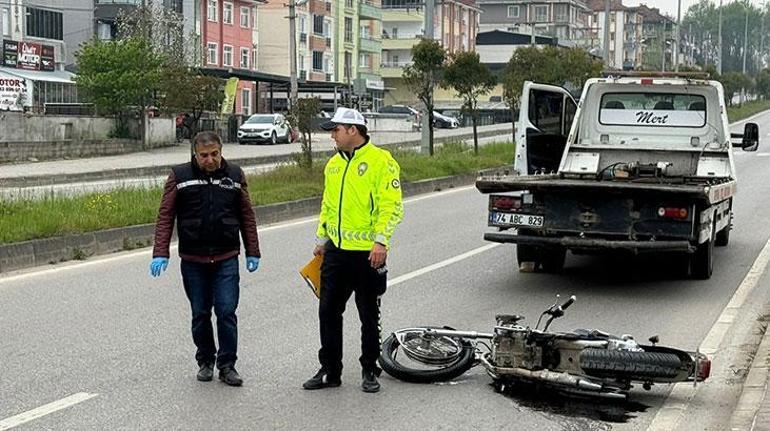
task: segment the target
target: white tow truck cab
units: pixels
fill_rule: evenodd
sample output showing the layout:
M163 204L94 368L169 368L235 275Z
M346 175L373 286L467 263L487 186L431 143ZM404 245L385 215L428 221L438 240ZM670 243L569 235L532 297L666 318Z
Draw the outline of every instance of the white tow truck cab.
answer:
M489 225L499 231L484 235L489 241L517 243L519 263L534 262L536 267L547 271L562 269L566 250L589 253L616 250L686 253L688 273L699 278L711 277L713 245L727 245L731 225L732 198L738 190L732 149L757 150L759 133L757 124L747 123L743 134L730 135L722 85L718 81L658 75L654 76L631 76L588 79L578 103L561 87L528 82L524 85L516 134L515 176L479 178L477 188L484 193L507 192L490 196Z

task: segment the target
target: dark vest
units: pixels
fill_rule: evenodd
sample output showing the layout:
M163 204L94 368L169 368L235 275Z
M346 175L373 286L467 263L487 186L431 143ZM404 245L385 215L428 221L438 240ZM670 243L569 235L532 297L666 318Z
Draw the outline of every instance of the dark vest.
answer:
M177 195L176 199L177 227L180 254L200 256L215 256L240 249L240 234L241 212L240 206L241 198L242 171L237 165L229 164L222 160L221 168L209 175L203 172L192 162L174 167L173 171L176 179Z

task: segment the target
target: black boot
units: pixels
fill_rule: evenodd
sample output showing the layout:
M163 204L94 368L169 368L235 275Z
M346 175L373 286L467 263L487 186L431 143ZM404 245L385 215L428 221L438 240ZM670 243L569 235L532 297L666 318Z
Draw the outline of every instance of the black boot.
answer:
M197 380L204 382L212 381L213 379L214 368L214 364L210 363L201 363L200 368L197 374Z
M362 382L361 387L364 392L370 393L374 393L380 391L380 385L377 379L377 377L374 371L363 371L362 374L363 379Z
M228 385L233 386L241 386L243 383L243 381L234 367L228 367L220 370L219 375L219 379Z
M341 384L341 378L338 376L330 376L327 372L323 370L319 370L312 378L303 383L303 388L307 390L311 390L335 387L339 387Z

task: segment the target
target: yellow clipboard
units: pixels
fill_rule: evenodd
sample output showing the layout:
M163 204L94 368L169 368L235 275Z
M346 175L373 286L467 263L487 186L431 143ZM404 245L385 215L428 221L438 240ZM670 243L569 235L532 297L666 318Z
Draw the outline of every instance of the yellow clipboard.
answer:
M298 271L317 298L320 298L321 280L321 265L323 261L323 255L317 255Z

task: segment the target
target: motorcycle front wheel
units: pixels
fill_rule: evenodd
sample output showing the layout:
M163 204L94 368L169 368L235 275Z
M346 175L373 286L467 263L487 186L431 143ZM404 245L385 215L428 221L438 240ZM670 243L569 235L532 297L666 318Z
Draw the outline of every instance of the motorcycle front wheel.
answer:
M395 378L412 383L428 383L451 380L461 375L471 368L474 363L475 349L469 341L459 337L437 336L426 336L425 329L434 327L423 327L399 331L401 337L391 334L383 343L379 363L383 370Z

